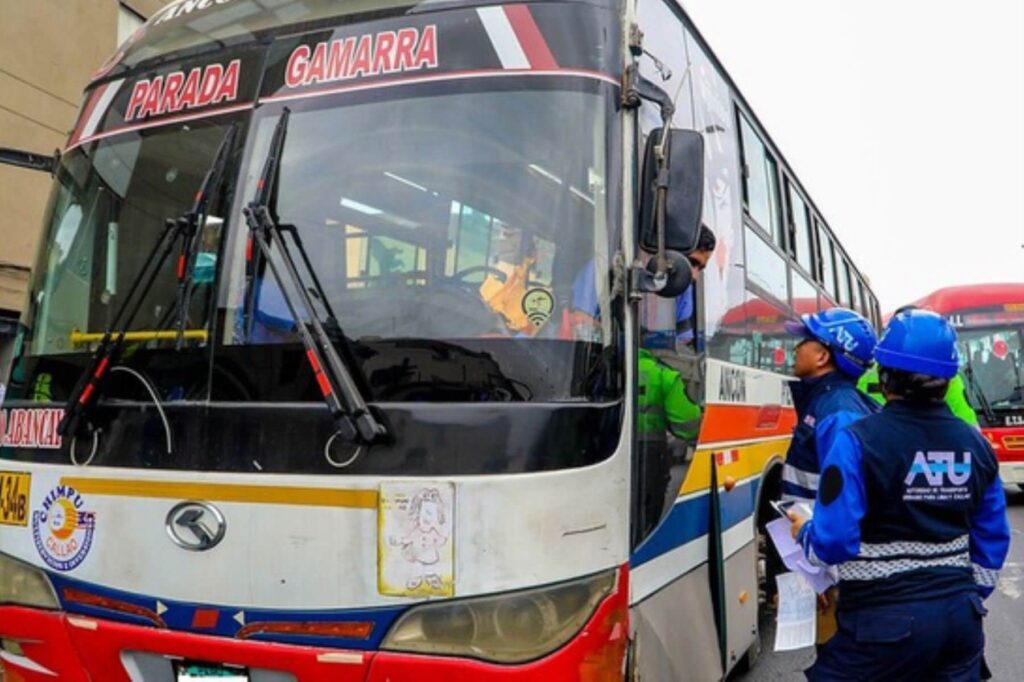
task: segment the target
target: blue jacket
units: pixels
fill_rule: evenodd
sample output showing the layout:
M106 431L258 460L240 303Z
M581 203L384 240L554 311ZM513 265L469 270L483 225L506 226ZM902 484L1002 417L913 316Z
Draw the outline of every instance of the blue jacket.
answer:
M783 472L782 499L803 501L813 505L818 486L821 461L841 429L864 417L879 412L879 406L857 390L854 380L835 370L823 376L789 383L798 420L788 452Z
M994 453L981 433L955 417L944 403L918 408L897 400L889 402L881 413L859 421L842 431L826 455L814 518L801 529L800 540L812 561L838 565L843 609L948 596L960 592L979 590L984 597L991 593L1010 546L1005 499Z

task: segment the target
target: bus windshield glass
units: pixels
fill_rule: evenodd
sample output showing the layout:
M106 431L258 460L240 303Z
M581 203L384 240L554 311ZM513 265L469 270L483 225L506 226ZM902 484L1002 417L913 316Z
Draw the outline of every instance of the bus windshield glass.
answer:
M512 383L483 399L568 399L607 396L616 389L605 380L618 334L609 296L614 206L606 188L615 185L610 157L614 122L611 97L590 88L470 91L458 86L400 99L373 97L338 104L315 99L293 104L272 209L298 262L308 259L310 274L305 282L325 319L332 310L345 336L362 346L374 399L438 400L450 378L418 377L424 366L410 367L409 350L444 352L456 374L467 374L465 364L489 363L487 373ZM248 265L246 240L237 239L231 250L225 346L262 346L298 343L286 290L268 268ZM258 116L240 197L251 201L280 109Z
M982 395L993 410L1024 407L1024 380L1024 366L1021 353L1022 347L1021 329L1017 327L1003 327L982 329L958 329L958 340L962 366L968 366L974 382L969 381L967 386L969 397L976 408L980 409Z
M27 328L27 354L35 356L53 356L86 352L113 321L140 270L159 242L168 220L176 219L189 209L233 120L222 118L128 133L79 146L63 156L50 202L43 256L33 282L29 308L24 318ZM193 346L205 344L205 329L212 310L216 254L223 229L223 187L214 188L213 203L199 234L190 283L193 294L184 322ZM128 330L171 330L176 326L178 283L175 271L179 252L165 259Z

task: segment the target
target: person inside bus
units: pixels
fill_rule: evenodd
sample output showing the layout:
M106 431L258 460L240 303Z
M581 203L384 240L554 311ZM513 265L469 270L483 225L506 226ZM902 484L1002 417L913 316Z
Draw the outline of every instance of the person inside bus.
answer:
M984 436L955 417L944 403L949 381L958 371L955 330L944 318L930 311L910 310L894 315L874 353L887 402L883 410L851 424L839 433L825 454L813 519L789 511L793 532L812 564L837 566L839 578L838 634L822 647L807 677L812 681L849 679L854 670L859 680L980 680L984 642L982 618L986 612L982 600L992 593L1010 546L1005 497L995 456Z
M537 238L523 229L506 224L500 224L492 245L491 257L488 263L488 272L479 288L480 297L489 308L503 319L510 333L519 336L531 337L538 333L550 316L553 306L553 300L549 287L537 281L538 277L535 271L538 258Z
M954 414L968 424L977 427L979 423L975 412L968 401L963 377L958 373L950 380L945 399L947 405ZM881 385L877 366L872 366L863 374L858 382L857 387L880 405L884 405L886 401ZM919 309L913 305L907 305L896 310L894 316L908 310Z
M686 257L690 265L693 281L689 287L675 299L671 322L664 324L658 318L663 309L659 304L662 300L652 295L646 296L641 307L641 345L649 349L675 349L685 346L693 346L695 338L694 330L695 314L695 288L703 270L707 267L718 241L713 231L705 225L701 225L696 246ZM572 284L572 308L567 315L574 330L596 325L599 315L594 260L589 260L579 271Z

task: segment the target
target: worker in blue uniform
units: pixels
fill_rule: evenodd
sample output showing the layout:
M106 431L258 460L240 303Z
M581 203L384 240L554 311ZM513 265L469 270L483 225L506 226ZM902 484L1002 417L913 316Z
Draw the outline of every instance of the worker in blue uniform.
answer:
M879 407L856 388L856 381L870 365L876 341L876 335L870 323L856 312L841 307L801 316L800 321L786 323L787 332L802 338L796 347L794 373L799 380L790 384L798 421L787 455L783 471L782 499L800 501L813 505L818 486L820 460L842 428L861 418L879 411Z
M983 435L953 415L943 400L950 380L958 370L955 330L941 316L925 310L911 310L895 315L875 350L882 386L888 401L882 411L844 428L826 454L813 518L809 521L790 511L794 532L812 562L839 566L838 634L819 650L818 659L808 673L810 680L979 680L984 638L982 628L983 598L992 592L1010 544L1005 499L995 457Z

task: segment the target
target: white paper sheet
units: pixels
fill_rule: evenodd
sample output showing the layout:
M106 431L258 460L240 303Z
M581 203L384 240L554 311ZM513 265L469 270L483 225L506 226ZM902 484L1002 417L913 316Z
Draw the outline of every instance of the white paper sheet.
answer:
M787 568L802 575L816 592L820 594L833 585L835 581L832 573L827 569L813 565L805 555L801 546L791 536L791 521L787 518L778 518L768 523L766 527L780 557Z
M778 606L777 623L774 647L774 651L788 651L815 645L816 638L817 594L801 574L791 572L776 576L778 591Z

